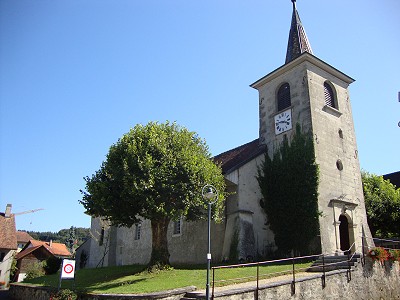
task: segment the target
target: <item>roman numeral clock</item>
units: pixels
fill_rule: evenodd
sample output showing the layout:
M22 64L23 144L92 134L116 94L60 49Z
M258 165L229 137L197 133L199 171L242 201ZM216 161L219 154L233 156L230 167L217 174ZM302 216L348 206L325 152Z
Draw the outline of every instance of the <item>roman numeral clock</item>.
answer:
M288 109L275 115L274 119L275 125L275 134L277 135L292 129L292 124L291 109Z

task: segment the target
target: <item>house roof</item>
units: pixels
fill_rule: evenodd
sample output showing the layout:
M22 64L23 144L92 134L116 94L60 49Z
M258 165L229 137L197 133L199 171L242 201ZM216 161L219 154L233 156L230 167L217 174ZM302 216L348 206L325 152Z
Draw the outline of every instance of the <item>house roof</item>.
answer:
M265 151L265 145L260 145L259 140L260 139L256 139L252 141L243 145L227 151L218 155L214 157L214 161L220 164L222 169L223 173L226 174L230 173L251 160Z
M27 243L31 240L33 240L33 238L26 232L22 231L18 231L16 232L17 238L17 242L20 243Z
M398 188L400 188L400 171L396 172L394 172L389 174L383 175L383 178L386 180L390 180L390 182Z
M34 252L38 249L41 248L45 249L43 250L49 253L49 256L54 255L49 251L42 245L39 245L37 246L26 248L25 248L14 257L18 260L21 259Z
M20 253L25 252L25 250L29 250L28 249L42 246L51 253L56 256L60 256L67 257L71 256L71 254L67 248L65 244L61 243L51 242L45 242L31 239L29 242L23 249Z
M16 228L14 215L12 213L10 216L6 217L4 213L0 213L0 248L2 249L15 250L17 249L17 245Z

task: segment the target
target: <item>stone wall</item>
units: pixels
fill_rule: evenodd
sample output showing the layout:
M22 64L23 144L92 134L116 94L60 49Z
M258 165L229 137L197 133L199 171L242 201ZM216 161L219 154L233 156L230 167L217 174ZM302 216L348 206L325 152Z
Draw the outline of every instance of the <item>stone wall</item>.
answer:
M400 299L400 272L399 263L396 262L390 266L388 264L382 265L378 262L374 263L368 258L365 267L360 264L354 268L349 278L346 270L334 271L327 273L325 281L325 287L322 286L322 274L311 275L296 282L295 287L295 293L292 295L291 281L281 282L261 286L258 292L258 299L269 300L283 300L287 299L293 300L297 299L316 300L350 299L355 300L387 300ZM234 290L216 293L214 298L220 300L250 300L257 299L257 293L255 287L246 289Z
M167 291L144 294L139 295L127 294L118 294L114 295L106 294L89 294L81 296L77 299L81 300L112 300L145 299L149 300L153 299L174 300L178 300L182 298L186 293L191 292L196 289L193 285L188 287L175 289ZM55 293L55 290L50 288L44 287L38 287L33 285L21 284L12 284L9 292L11 299L16 300L25 300L29 299L34 300L47 300L51 299L51 295Z
M28 299L35 300L49 300L52 293L53 289L46 287L38 287L33 285L25 284L14 283L10 285L9 293L9 297L14 300L24 300Z
M290 300L300 299L315 300L350 299L355 300L359 299L378 300L387 300L400 299L400 272L399 261L390 265L372 261L368 258L364 267L358 264L351 272L349 277L346 270L334 271L327 273L324 287L322 284L322 274L311 274L307 277L299 279L295 285L295 292L293 295L290 280L261 286L258 292L258 299L269 300ZM89 295L83 299L108 299L112 300L127 299L180 299L187 292L194 290L194 286L187 289L177 289L173 291L169 291L143 295ZM39 288L27 285L16 284L12 284L10 290L10 296L15 300L24 300L28 299L43 300L48 300L51 290L44 288ZM214 299L221 300L251 300L256 299L257 292L253 286L249 288L235 289L215 293ZM204 298L204 294L198 294L198 297Z

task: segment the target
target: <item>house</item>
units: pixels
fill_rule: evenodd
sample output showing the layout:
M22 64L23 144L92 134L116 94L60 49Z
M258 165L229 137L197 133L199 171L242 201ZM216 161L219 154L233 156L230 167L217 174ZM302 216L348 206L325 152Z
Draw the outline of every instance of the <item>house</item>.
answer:
M342 254L349 249L353 252L361 252L363 246L374 245L367 221L358 155L349 91L349 86L353 83L354 79L315 56L299 16L295 0L292 1L293 10L286 54L285 64L249 85L258 91L259 123L258 138L218 155L214 159L221 163L229 195L226 200L224 223L211 225L212 260L217 263L226 260L249 260L260 257L268 257L276 248L274 234L268 225L268 217L261 206L262 195L256 178L258 169L263 160L267 148L270 157L285 139L291 141L297 124L301 125L302 132L310 132L313 136L316 161L319 167L318 209L321 213L319 220L320 235L316 236L318 247L323 253ZM92 218L90 248L88 267L148 263L151 255L151 224L148 219L130 228L114 227L99 218ZM207 244L207 225L205 221L188 222L183 218L169 223L167 238L171 264L202 263L206 262ZM289 215L288 219L296 217Z
M20 252L30 240L34 240L33 239L27 232L23 231L18 231L16 232L17 236L17 242L18 246L17 252Z
M34 240L30 240L25 246L15 257L17 261L17 266L18 270L16 275L17 279L16 281L19 282L23 280L26 276L26 272L30 265L35 263L44 261L51 257L64 258L70 258L71 254L67 248L66 244L51 242L46 242Z
M15 218L11 212L12 204L7 204L6 208L5 213L0 213L0 286L5 285L6 287L9 283L10 277L10 272L14 255L17 249L17 240Z

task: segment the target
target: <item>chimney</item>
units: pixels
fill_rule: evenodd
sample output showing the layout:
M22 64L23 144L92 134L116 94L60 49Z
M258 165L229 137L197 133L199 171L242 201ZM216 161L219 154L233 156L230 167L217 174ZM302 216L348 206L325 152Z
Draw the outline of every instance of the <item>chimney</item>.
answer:
M7 204L5 212L5 217L7 218L11 217L11 210L12 206L11 204Z
M52 238L49 243L49 247L51 248L52 246L52 242L53 244L52 240Z

